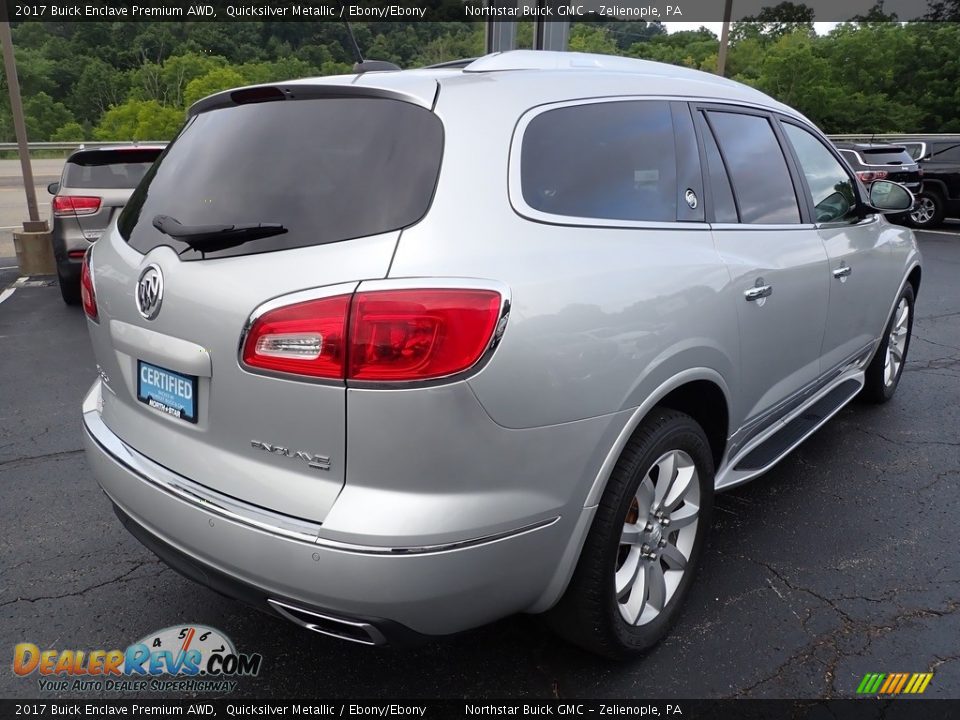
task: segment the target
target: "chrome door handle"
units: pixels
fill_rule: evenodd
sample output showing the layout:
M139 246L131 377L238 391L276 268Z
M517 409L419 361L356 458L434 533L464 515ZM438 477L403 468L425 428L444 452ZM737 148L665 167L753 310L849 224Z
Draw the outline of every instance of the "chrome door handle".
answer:
M852 267L845 265L838 268L833 271L833 276L838 279L843 278L849 276L852 272Z
M772 294L772 285L759 285L744 292L745 298L747 302L754 301L771 296Z

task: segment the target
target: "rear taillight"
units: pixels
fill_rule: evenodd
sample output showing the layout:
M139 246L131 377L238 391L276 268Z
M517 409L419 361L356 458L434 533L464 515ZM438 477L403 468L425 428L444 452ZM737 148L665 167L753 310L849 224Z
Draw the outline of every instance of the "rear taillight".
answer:
M64 196L58 195L53 198L52 203L53 214L58 217L78 215L89 215L93 214L99 210L101 205L101 198L89 196Z
M351 295L341 295L285 306L266 312L254 321L244 341L243 361L251 367L278 372L330 379L343 379L345 363L345 331Z
M93 279L92 270L90 264L90 250L84 256L81 271L81 280L80 284L82 305L85 313L91 320L98 321L98 311Z
M500 292L484 289L433 288L371 291L298 303L268 311L253 322L245 338L242 353L244 364L254 368L317 378L386 382L430 380L455 374L473 366L490 346L501 316L502 298Z
M863 183L870 183L874 181L886 179L888 175L888 171L858 171L857 175Z

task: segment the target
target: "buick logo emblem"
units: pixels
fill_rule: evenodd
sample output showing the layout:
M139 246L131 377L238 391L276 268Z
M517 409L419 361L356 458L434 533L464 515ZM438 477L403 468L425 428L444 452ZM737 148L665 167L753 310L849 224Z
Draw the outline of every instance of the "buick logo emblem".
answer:
M161 270L157 265L151 264L141 272L137 287L136 300L138 310L142 317L148 320L154 319L158 314L161 308L163 293L163 280Z

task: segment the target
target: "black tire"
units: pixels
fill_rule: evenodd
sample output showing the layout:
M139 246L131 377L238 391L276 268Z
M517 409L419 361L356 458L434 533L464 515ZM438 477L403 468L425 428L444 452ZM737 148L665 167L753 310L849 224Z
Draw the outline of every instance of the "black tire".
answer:
M688 415L668 409L655 409L639 426L623 450L602 497L572 579L561 600L545 617L548 625L565 639L591 652L614 658L634 656L652 647L665 636L676 619L696 571L709 524L713 498L714 466L710 445L701 427ZM673 450L680 450L688 455L697 471L700 509L692 547L680 582L657 616L645 624L631 625L621 615L614 577L625 557L621 552L621 537L628 512L639 514L634 499L639 487L658 459ZM675 538L679 531L664 530L664 538ZM638 561L660 563L659 559Z
M57 270L60 291L63 301L70 306L81 305L81 295L80 278L78 274L70 273L65 273L58 263Z
M908 222L911 227L918 229L927 229L936 227L942 224L945 216L945 203L941 194L934 190L923 190L916 196L917 204L914 210L907 215Z
M896 391L907 359L912 332L915 296L912 285L908 282L896 302L893 311L885 327L883 336L872 360L865 373L865 384L861 392L861 397L868 402L879 404L889 401ZM895 324L898 318L898 311L904 301L909 313L906 319L906 332L901 361L892 377L888 377L886 370L888 350Z

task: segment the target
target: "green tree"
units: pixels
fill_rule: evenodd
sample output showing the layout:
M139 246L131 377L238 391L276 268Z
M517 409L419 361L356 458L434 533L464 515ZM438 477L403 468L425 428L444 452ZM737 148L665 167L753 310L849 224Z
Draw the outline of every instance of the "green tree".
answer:
M72 121L65 124L50 135L50 140L57 142L72 142L85 140L88 136L87 130L79 123Z
M157 100L129 100L121 105L110 108L104 115L100 123L93 131L94 137L99 140L171 140L185 120L183 110L163 106Z
M85 66L76 80L67 98L68 103L77 118L83 122L95 123L109 107L122 103L126 98L130 90L130 80L129 73L120 70L97 58L88 58Z
M62 126L73 121L73 116L64 104L56 101L44 91L29 97L24 97L23 102L24 117L29 141L48 141L56 130Z
M596 27L583 23L572 25L569 40L569 49L573 51L608 54L618 54L618 47L616 41L605 28Z
M755 16L744 16L740 21L733 24L730 38L732 44L748 38L765 38L774 42L782 36L802 32L807 35L814 35L814 11L804 4L785 1L773 6L764 7Z
M214 69L200 77L193 79L188 83L184 92L184 103L188 107L198 100L217 92L227 89L248 84L238 71L228 67Z

